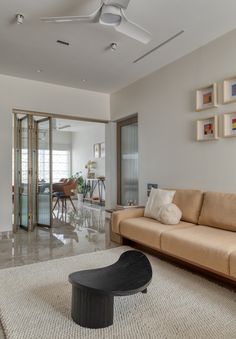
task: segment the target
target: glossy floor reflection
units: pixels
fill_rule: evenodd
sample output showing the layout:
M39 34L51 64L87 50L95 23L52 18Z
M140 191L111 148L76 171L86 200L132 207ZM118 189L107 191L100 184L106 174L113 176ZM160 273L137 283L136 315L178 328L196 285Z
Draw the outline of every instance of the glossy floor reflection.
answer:
M109 228L109 220L105 220L105 212L104 207L86 204L81 204L76 208L76 212L69 207L67 213L61 213L61 210L55 210L53 217L53 226L51 229L47 228L37 227L33 232L29 233L21 229L15 234L11 232L6 232L0 233L0 268L4 268L28 264L59 258L111 248L118 245L110 241Z

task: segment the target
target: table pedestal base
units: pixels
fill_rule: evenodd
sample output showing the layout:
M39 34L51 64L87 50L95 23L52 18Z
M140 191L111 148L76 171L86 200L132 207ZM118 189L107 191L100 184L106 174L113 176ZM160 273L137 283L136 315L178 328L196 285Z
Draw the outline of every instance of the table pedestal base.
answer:
M107 327L113 324L113 313L114 297L107 295L92 293L72 285L72 307L71 311L72 319L78 324L83 327L96 329L101 328Z

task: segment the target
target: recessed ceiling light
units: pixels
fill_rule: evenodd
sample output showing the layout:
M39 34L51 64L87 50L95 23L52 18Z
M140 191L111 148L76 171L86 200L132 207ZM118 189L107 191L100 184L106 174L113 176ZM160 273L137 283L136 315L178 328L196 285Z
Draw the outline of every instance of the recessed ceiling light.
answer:
M85 79L80 80L84 83L88 80Z
M40 73L44 70L41 69L37 69L36 72L38 73Z
M112 51L116 51L118 46L117 43L112 43L110 44L110 48Z
M23 24L24 18L24 16L23 15L18 13L17 15L16 13L16 23L19 24Z

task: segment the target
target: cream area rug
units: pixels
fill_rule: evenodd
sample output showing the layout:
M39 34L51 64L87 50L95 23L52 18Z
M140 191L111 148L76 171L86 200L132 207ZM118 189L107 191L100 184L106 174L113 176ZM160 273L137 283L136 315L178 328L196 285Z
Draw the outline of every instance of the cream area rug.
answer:
M138 294L126 297L115 297L114 310L114 325L104 329L93 330L80 327L71 320L70 312L71 286L68 280L69 273L80 270L101 267L114 263L124 251L131 248L125 247L119 247L114 249L29 265L21 267L0 270L0 317L6 337L12 339L79 339L129 339L133 338L164 339L174 338L201 339L236 338L236 294L204 279L159 260L157 257L148 256L153 267L153 279L146 294Z

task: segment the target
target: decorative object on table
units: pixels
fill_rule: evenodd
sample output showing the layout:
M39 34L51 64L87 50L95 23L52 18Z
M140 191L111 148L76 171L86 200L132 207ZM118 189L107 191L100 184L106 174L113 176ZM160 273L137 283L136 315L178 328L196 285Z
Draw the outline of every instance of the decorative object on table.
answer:
M104 143L100 143L100 157L103 158L105 157L105 143L103 142Z
M197 120L197 141L202 141L217 140L218 138L218 120L217 116L213 116L211 117Z
M148 183L147 186L147 196L149 197L152 187L153 188L157 189L158 188L158 184L156 184Z
M218 84L214 83L208 86L197 90L196 93L196 111L200 111L208 109L215 107L217 107L217 85Z
M236 101L236 76L233 77L225 80L224 79L223 86L223 102L224 104L231 103Z
M96 178L95 177L96 162L89 160L87 164L86 163L85 167L87 170L87 178L92 179Z
M130 207L136 206L137 205L137 201L135 200L128 200L127 202L127 206Z
M93 148L94 158L96 159L100 158L100 144L98 143L96 144L94 144Z
M84 193L85 185L85 181L82 175L82 171L78 172L70 178L76 181L77 185L77 197L79 202L83 202Z
M75 272L69 275L69 281L72 285L72 306L71 313L73 321L83 327L96 329L110 326L113 324L114 302L114 296L126 296L138 293L147 293L147 288L151 281L152 277L152 267L147 257L142 252L134 250L130 250L122 253L118 261L111 265L103 268L86 270Z
M223 117L223 133L224 137L235 137L236 135L236 112L231 112L233 113L225 113Z

